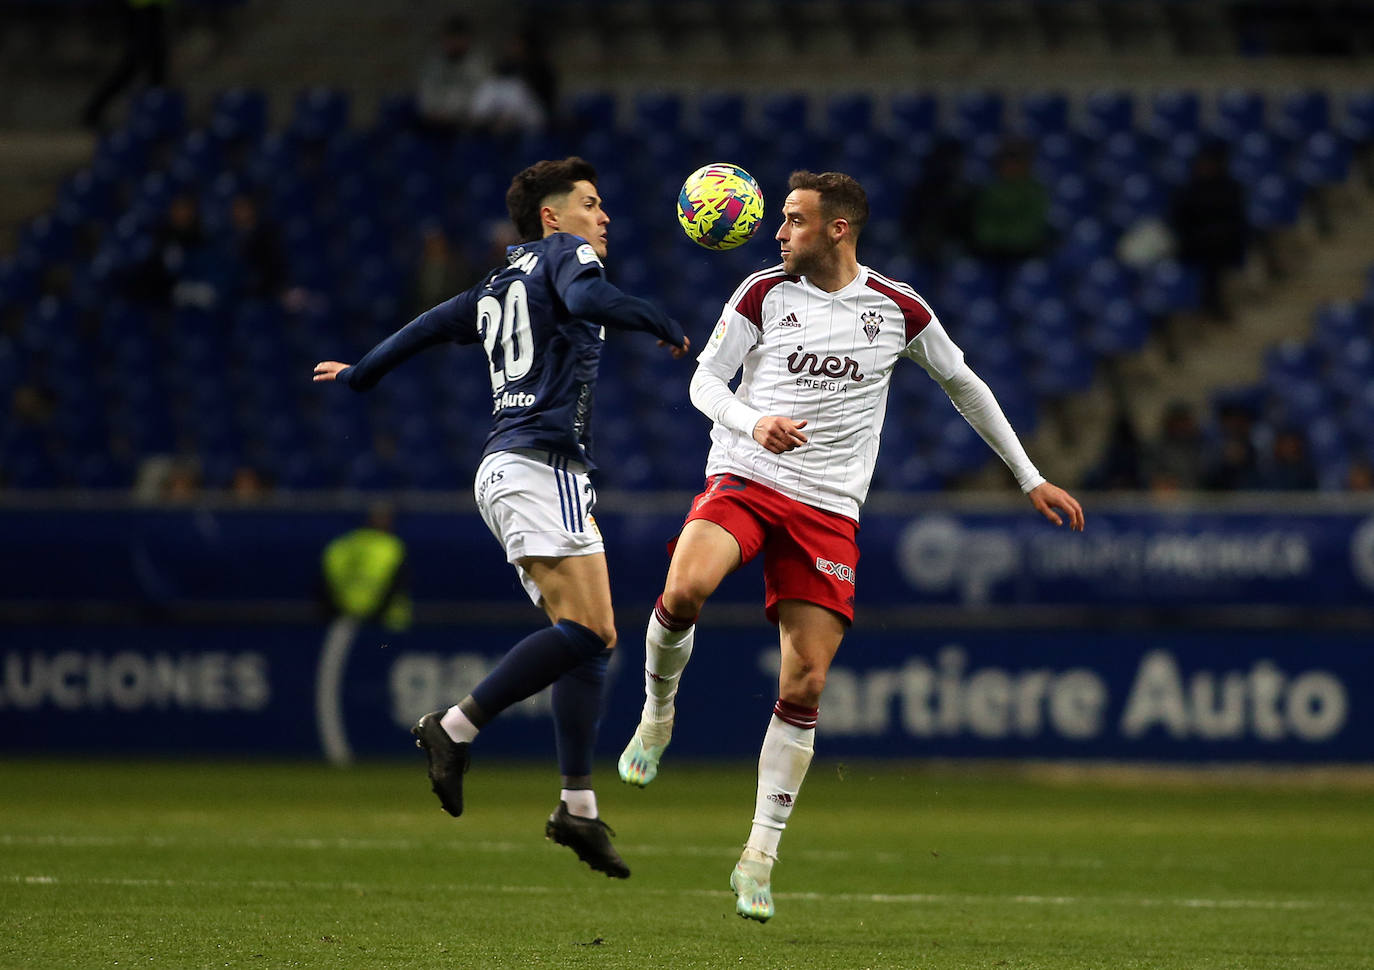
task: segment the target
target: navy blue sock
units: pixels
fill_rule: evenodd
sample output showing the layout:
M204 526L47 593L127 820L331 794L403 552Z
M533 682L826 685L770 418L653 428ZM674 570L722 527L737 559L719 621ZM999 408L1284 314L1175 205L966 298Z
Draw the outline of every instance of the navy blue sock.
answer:
M509 706L533 695L588 659L605 650L605 642L591 630L575 622L564 619L527 637L512 647L469 696L471 703L463 703L464 712L479 729Z
M559 678L552 687L552 703L558 759L564 789L591 788L592 761L602 710L607 667L612 651L604 648L599 654L588 659Z

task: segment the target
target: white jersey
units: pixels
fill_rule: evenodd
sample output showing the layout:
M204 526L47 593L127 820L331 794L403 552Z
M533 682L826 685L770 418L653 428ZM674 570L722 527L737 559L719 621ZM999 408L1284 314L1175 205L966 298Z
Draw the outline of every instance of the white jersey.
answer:
M747 430L715 421L706 474L733 473L769 486L794 499L857 520L875 468L892 371L899 358L907 357L922 365L936 381L948 381L963 365L963 352L952 342L928 305L909 285L888 279L861 265L856 279L836 292L825 292L803 277L786 274L780 265L746 278L730 299L698 360L701 367L727 384L743 368L734 399L753 411L806 421L807 444L783 454L773 454L758 444Z

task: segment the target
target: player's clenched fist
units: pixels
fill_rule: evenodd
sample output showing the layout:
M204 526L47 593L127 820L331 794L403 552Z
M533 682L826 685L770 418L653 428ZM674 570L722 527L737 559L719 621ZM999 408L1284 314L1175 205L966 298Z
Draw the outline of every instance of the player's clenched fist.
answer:
M797 422L783 416L765 416L758 421L753 430L753 438L771 453L781 454L792 450L807 442L807 436L800 430L808 424L805 420Z

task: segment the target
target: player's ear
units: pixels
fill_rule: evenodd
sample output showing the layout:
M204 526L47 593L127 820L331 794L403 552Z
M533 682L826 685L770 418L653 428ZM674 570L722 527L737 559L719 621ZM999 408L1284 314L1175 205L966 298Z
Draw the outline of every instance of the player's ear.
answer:
M849 234L850 228L846 219L836 219L831 222L830 230L833 243L838 243Z
M548 232L556 232L559 228L559 216L557 211L552 205L545 205L540 207L539 213L541 224Z

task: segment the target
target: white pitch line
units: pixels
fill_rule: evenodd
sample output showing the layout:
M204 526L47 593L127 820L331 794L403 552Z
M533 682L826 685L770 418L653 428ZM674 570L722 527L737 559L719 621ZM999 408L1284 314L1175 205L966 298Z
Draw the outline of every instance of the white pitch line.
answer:
M848 902L904 906L927 905L985 905L992 903L1034 906L1124 906L1140 908L1175 907L1179 908L1280 911L1335 909L1350 909L1355 905L1347 902L1298 899L1178 899L1092 896L996 895L921 893L827 893L807 891L774 893L780 899L825 903ZM269 880L228 881L224 880L147 879L0 874L0 883L29 886L114 886L122 888L157 888L178 889L201 888L294 891L395 893L403 890L395 886L348 882ZM551 895L569 891L566 887L477 884L405 884L404 892L475 893L522 895ZM719 897L731 895L723 890L649 888L637 885L634 891L639 895L678 897Z

